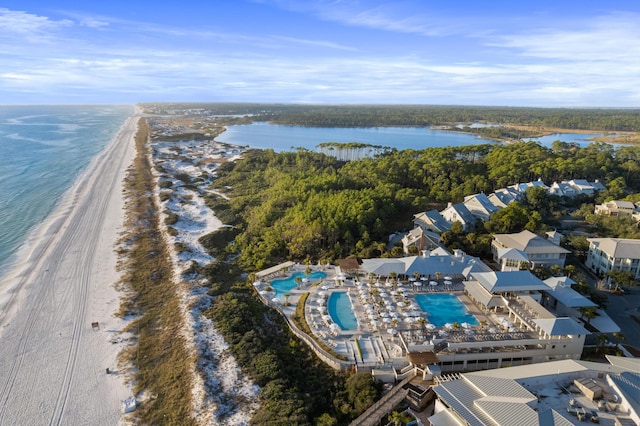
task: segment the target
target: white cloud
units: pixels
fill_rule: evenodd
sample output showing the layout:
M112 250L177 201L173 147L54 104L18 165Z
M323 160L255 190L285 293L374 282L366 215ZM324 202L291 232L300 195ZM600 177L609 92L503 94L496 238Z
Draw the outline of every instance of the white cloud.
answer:
M72 26L72 21L66 19L62 20L52 20L47 17L37 15L21 11L14 11L4 8L0 8L0 27L5 37L16 36L16 35L31 41L42 41L49 38L52 33L54 33L62 28Z

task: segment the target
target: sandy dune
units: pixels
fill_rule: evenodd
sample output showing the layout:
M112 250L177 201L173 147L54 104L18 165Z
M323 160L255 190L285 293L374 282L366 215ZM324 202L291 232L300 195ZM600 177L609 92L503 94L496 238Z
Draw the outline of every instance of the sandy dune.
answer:
M118 134L92 162L62 199L50 217L36 230L20 264L0 284L0 425L38 425L51 424L96 425L116 425L120 418L120 401L131 394L118 372L106 375L106 367L116 370L116 356L121 347L121 343L111 343L124 324L112 314L118 306L118 294L112 287L118 278L114 245L123 221L122 183L126 169L131 164L135 151L133 141L138 118L130 117ZM100 330L94 331L90 325L95 321L100 321Z

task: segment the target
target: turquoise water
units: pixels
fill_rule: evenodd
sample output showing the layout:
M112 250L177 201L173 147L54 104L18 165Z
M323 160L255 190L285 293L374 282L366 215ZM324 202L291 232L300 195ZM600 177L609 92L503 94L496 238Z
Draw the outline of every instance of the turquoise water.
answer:
M295 279L297 277L304 278L308 278L312 284L323 279L328 275L324 272L320 271L315 271L308 275L308 276L302 272L297 272L293 274L289 277L285 279L279 279L273 280L269 285L274 288L276 292L276 297L280 300L284 300L284 294L289 292L297 286Z
M128 116L133 114L133 106L0 106L0 271L6 271L15 260L16 251L26 242L29 231L47 217L60 197L72 184L80 172L101 149L113 138Z
M435 294L420 294L415 296L416 301L422 310L427 313L429 322L437 326L442 326L448 323L458 322L459 324L466 322L472 325L477 325L479 321L472 315L467 313L464 305L455 295L444 293L437 293Z
M358 326L356 318L353 312L353 308L349 296L344 292L333 292L329 297L327 304L327 310L333 321L343 330L356 330Z

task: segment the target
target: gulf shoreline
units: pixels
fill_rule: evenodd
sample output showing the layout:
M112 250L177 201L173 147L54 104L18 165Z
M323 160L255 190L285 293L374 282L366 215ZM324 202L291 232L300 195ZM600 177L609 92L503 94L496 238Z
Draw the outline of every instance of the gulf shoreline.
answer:
M117 355L124 346L118 343L119 333L126 323L113 315L119 306L120 295L114 286L119 281L115 248L125 220L123 188L124 179L135 154L134 140L140 110L137 106L135 112L126 119L116 134L75 179L71 187L62 195L49 215L29 233L10 270L0 281L0 407L0 424L117 424L120 420L120 401L132 394L123 377L117 374ZM98 328L91 328L94 322L98 323Z

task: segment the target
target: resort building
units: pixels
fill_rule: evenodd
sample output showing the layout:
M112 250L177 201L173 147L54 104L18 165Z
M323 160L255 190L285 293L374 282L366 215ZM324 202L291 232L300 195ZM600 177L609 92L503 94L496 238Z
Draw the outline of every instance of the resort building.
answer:
M572 360L563 360L536 365L536 369L525 366L497 369L436 378L436 385L432 387L436 397L434 413L429 419L431 426L495 426L518 426L575 425L584 422L601 423L613 425L636 425L640 423L640 360L608 356L609 364Z
M527 189L531 187L538 187L543 188L548 191L549 187L540 179L536 180L538 181L534 181L525 183L520 183L512 185L509 188L523 195L525 194Z
M524 251L514 248L501 248L497 250L497 258L499 262L501 271L514 271L526 269L531 269L530 263L526 253Z
M452 224L457 221L462 224L463 231L469 231L475 228L476 222L479 219L471 213L464 203L459 203L455 204L449 203L448 204L447 208L440 212L443 218L450 224Z
M602 215L612 216L631 217L634 213L638 213L636 207L634 203L630 201L616 200L612 200L599 205L596 205L594 213Z
M498 211L498 209L489 199L484 193L480 193L465 197L463 203L471 213L476 217L485 222L489 220L492 214Z
M640 279L640 240L636 239L604 238L586 238L589 242L589 248L585 264L591 270L599 275L603 275L612 270L630 271L635 279Z
M418 227L426 231L430 231L435 232L440 234L449 230L451 226L437 210L428 211L416 214L413 221L415 227Z
M538 266L544 266L549 267L555 265L560 267L564 267L566 256L569 251L527 230L514 234L495 234L491 248L494 260L499 264L503 263L500 257L501 252L500 249L514 248L520 250L526 254L529 262L532 269Z

